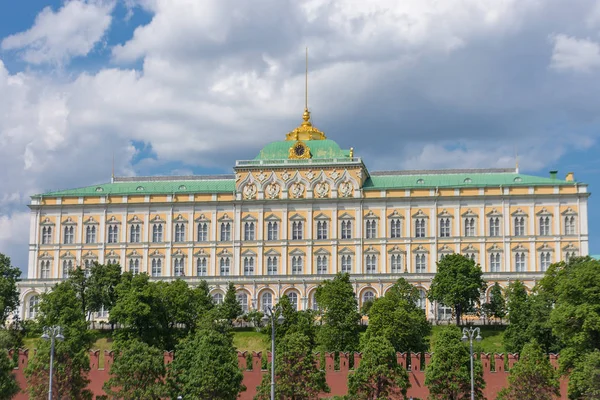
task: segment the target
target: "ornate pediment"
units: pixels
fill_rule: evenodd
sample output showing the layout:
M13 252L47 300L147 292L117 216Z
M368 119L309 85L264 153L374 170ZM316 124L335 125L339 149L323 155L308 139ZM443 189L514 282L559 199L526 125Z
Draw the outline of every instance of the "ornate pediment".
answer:
M420 209L417 212L412 215L412 218L416 218L414 219L421 218L428 218L430 217L426 214Z
M442 210L442 211L438 213L438 217L441 218L453 218L454 216L445 209Z
M455 252L454 249L445 244L443 246L438 249L438 253L449 254L450 254Z
M388 253L393 254L405 254L406 252L405 250L396 245L397 246L394 246L388 250Z
M93 216L91 216L86 220L84 221L84 225L97 225L99 224L97 220L95 220Z
M379 217L371 210L369 210L365 215L364 219L379 219Z
M478 216L479 215L475 213L470 209L469 209L460 215L464 218L477 218Z
M471 244L468 245L462 249L462 253L478 253L479 251L478 249Z
M552 216L553 214L546 209L547 208L543 208L535 214L538 216Z
M404 218L403 214L399 213L398 210L394 210L394 211L389 214L388 213L388 218L391 219L393 218L404 219Z
M178 214L173 220L173 222L178 223L184 223L188 222L188 220L180 214Z
M561 214L566 216L567 215L578 215L578 213L570 207L568 207L568 208L561 213Z
M519 244L511 249L513 250L511 251L516 252L528 252L529 250L529 249L521 244Z
M503 252L503 248L497 244L494 244L488 248L487 251L490 252L495 252L493 253L499 252Z

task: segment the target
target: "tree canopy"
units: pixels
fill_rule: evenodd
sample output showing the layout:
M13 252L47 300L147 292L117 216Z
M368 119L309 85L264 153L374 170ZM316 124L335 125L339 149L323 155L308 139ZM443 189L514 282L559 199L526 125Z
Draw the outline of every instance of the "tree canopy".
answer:
M467 345L461 341L461 331L455 327L447 327L439 332L435 344L435 350L425 372L425 385L429 388L431 400L465 400L470 399L470 353ZM482 366L479 360L474 360L475 394L476 399L483 399L483 390L485 386Z
M600 399L600 350L595 350L595 351L588 353L576 366L569 375L569 399L577 400Z
M4 326L9 315L16 310L19 304L19 292L16 285L22 272L18 268L11 265L11 261L9 257L1 253L0 254L0 326Z
M224 298L223 303L219 307L222 317L232 322L234 320L240 316L243 312L241 305L237 298L237 293L234 284L230 282Z
M5 349L0 349L0 400L9 400L13 398L16 394L20 392L20 388L13 373L14 366Z
M496 318L502 320L506 315L506 301L501 287L498 282L495 282L493 286L491 287L489 301L485 303L482 307L488 317Z
M547 355L536 341L532 340L524 346L519 356L519 360L513 367L508 378L508 386L499 393L498 400L547 400L560 395L558 376L554 369L550 363Z
M317 288L316 295L316 299L323 313L321 320L323 324L319 329L318 338L318 342L323 351L356 351L359 347L359 322L361 317L358 311L358 303L351 283L349 274L345 273L339 273L331 280L326 280Z
M437 272L433 279L428 295L429 299L433 301L437 301L442 304L449 307L453 307L455 312L457 325L459 325L463 313L471 309L475 305L479 303L482 291L486 289L486 284L482 277L483 273L479 265L469 258L459 254L450 254L441 259L437 264Z
M392 345L386 338L379 336L373 336L366 341L362 347L362 358L358 367L354 373L349 376L348 383L349 398L359 400L372 400L405 397L407 390L410 386L409 377L407 372L402 366L397 363L396 351Z
M374 301L369 312L369 324L363 339L367 342L374 337L382 337L388 340L397 352L415 352L426 351L428 347L427 337L431 332L431 326L423 310L418 307L419 291L404 278L400 278L386 293L384 297L379 298Z

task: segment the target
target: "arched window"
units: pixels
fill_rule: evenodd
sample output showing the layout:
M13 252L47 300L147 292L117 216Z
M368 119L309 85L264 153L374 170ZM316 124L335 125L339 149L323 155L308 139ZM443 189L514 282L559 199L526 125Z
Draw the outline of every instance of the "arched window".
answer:
M273 303L273 297L271 293L270 292L266 292L262 294L261 299L261 308L265 313L267 309L273 308L272 307Z
M198 258L197 259L197 276L206 276L207 274L207 258L205 257L200 257Z
M140 224L132 224L130 227L130 242L133 243L139 243L140 241L140 236L141 228Z
M135 275L139 274L139 270L140 262L139 258L131 258L129 261L129 271L134 275Z
M351 239L352 237L352 222L348 220L341 222L341 239Z
M271 240L270 241L279 239L278 230L278 222L274 221L270 221L267 225L267 240Z
M350 255L342 255L341 260L341 272L346 273L351 273L352 267L352 259Z
M366 238L369 239L376 238L377 236L377 221L372 219L366 221Z
M451 235L451 225L450 218L440 218L439 223L440 231L439 236L442 237L450 237Z
M575 216L570 215L565 217L565 234L568 235L575 235L577 231L576 228L576 221Z
M317 301L316 298L316 292L313 292L311 299L311 304L312 308L314 311L318 311L319 310L319 306Z
M401 220L398 218L392 218L390 222L390 237L393 238L399 238L402 236L401 227Z
M223 276L228 276L230 273L230 258L228 257L224 257L220 258L220 275Z
M90 244L95 243L96 243L96 227L94 226L87 226L86 229L86 243Z
M199 242L203 242L208 241L208 225L206 222L202 222L198 224L198 230L197 234Z
M465 219L465 236L471 237L476 235L476 227L475 218L470 217Z
M551 228L550 217L548 216L541 216L539 220L540 228L540 235L543 236L547 236L551 234Z
M540 267L542 272L546 272L552 261L550 252L541 252L540 257Z
M419 218L415 219L415 237L420 238L422 238L426 236L426 220L423 218Z
M51 244L52 242L52 227L48 226L49 227L43 227L42 230L42 244Z
M363 304L367 303L365 302L373 301L375 298L376 297L374 292L370 290L368 290L363 293L362 305Z
M28 303L27 314L27 318L30 319L35 319L37 315L39 299L39 295L32 295L29 299Z
M490 256L490 272L500 272L501 262L501 258L500 253L491 253Z
M222 293L216 293L212 296L214 304L219 305L223 303L223 300L224 298Z
M292 224L292 240L302 240L303 238L303 226L302 221L294 221Z
M373 255L367 255L366 258L366 273L368 274L372 274L377 272L377 260L376 255L371 254Z
M118 241L118 226L116 225L109 225L108 228L108 243L117 243Z
M185 224L181 223L177 223L176 225L175 223L175 236L174 241L177 242L184 242L185 240Z
M161 224L154 224L153 227L153 232L152 241L156 243L164 241L163 240L163 225Z
M303 265L302 258L301 256L293 256L292 259L292 274L302 274Z
M223 241L230 241L231 239L231 224L228 222L224 222L222 223L221 224L221 233L220 240Z
M42 260L40 263L40 278L43 279L49 279L50 277L50 268L51 264L50 260Z
M278 258L274 256L269 256L267 259L267 275L276 275L278 272Z
M417 304L417 308L418 307L424 311L426 311L426 294L425 290L421 289L419 289L419 297L416 304Z
M427 267L427 263L426 254L417 254L415 258L416 263L415 268L416 273L426 273Z
M184 259L182 258L175 258L173 262L174 262L174 276L178 277L183 276L184 276Z
M500 218L498 217L491 217L489 221L490 225L489 226L490 232L490 236L492 237L496 237L500 236Z
M328 269L327 257L325 256L318 256L317 259L317 274L326 274Z
M248 276L250 275L254 275L255 270L254 265L254 257L244 257L244 275Z
M523 252L519 252L515 254L515 266L516 272L525 272L526 270L526 254Z
M63 279L67 279L69 276L69 275L73 268L73 264L72 260L63 260L62 269L63 267L62 275Z
M319 240L323 240L328 238L328 226L327 221L318 221L317 224L317 239Z
M238 292L236 296L237 297L237 301L239 302L241 307L244 314L248 312L248 295L244 292Z
M515 217L514 220L514 235L517 236L524 236L525 234L525 218L521 216L522 217Z
M244 225L244 240L248 241L252 241L255 240L255 226L254 222L246 222Z
M298 294L295 292L289 292L287 295L294 309L294 310L298 310Z
M67 244L73 244L74 242L74 227L72 226L66 226L64 229L64 243Z
M156 277L162 276L162 260L158 258L153 258L151 262L151 276Z
M402 259L400 254L392 254L390 260L391 268L391 272L394 273L401 273L402 271Z

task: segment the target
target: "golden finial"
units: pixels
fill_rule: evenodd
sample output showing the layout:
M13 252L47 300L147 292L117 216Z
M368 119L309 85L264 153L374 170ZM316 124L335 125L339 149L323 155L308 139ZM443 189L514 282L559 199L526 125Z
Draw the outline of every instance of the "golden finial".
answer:
M352 146L350 149L349 155L351 159L354 155L354 150Z
M300 126L299 126L291 132L286 135L286 140L322 140L326 139L325 134L314 127L310 121L310 112L308 108L308 47L306 47L305 64L305 105L303 115L302 114L303 121Z

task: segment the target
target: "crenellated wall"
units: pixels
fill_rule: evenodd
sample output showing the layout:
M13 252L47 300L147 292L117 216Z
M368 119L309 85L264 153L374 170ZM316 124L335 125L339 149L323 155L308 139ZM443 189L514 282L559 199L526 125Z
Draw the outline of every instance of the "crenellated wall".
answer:
M314 355L317 365L326 370L326 380L331 389L331 393L321 396L326 397L347 394L347 376L352 372L350 359L353 358L354 369L360 365L361 353L340 353L338 367L336 368L335 353L325 353L323 357L318 353ZM506 386L510 370L518 360L518 354L494 354L483 353L476 355L481 359L486 386L484 393L488 400L494 400L499 390ZM431 358L432 353L397 353L398 363L408 369L411 386L408 392L409 397L426 399L429 393L425 385L425 375L424 371ZM267 371L262 368L262 352L253 352L249 354L245 352L238 352L238 361L240 368L244 370L244 378L243 383L247 389L238 397L243 400L252 400L256 392L256 388L260 383L263 376ZM102 358L100 351L90 351L90 358L89 387L95 395L103 395L102 386L109 378L109 373L113 360L113 353L106 350ZM23 372L27 365L29 356L29 349L20 349L18 357L18 365L15 369L16 378L22 388L26 389L26 382ZM561 398L566 400L568 380L564 376L561 380ZM166 365L174 360L174 352L164 352L164 359ZM558 369L558 355L550 353L549 358L554 368ZM15 400L24 400L28 398L25 392L16 396ZM267 353L267 362L271 362L271 354ZM320 365L323 358L325 365ZM248 366L248 359L252 361Z

